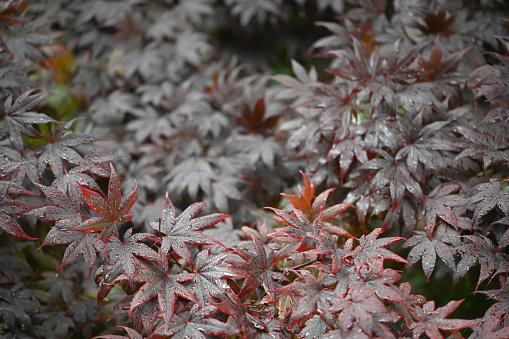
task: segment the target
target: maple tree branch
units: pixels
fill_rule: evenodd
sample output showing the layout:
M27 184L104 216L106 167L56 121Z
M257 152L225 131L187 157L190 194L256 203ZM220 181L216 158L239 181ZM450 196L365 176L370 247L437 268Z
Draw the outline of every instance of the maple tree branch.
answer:
M178 261L173 255L170 250L170 252L168 252L173 259L175 264L177 264L181 270L184 270L188 272L188 273L192 273L192 271L185 267L181 265Z
M292 267L284 269L284 272L289 271L293 271L298 270L309 265L313 264L322 260L321 256L318 256L317 259L311 260L313 261L308 262Z

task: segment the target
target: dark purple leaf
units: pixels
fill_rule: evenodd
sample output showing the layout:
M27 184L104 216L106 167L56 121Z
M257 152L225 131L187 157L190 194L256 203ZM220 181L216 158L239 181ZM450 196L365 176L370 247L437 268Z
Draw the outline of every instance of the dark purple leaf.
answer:
M207 215L202 217L194 218L200 211L204 207L204 203L194 203L185 210L177 217L176 212L167 192L166 195L161 220L160 222L152 222L148 225L156 231L164 234L161 245L161 250L165 255L172 249L181 257L185 259L188 263L192 263L191 254L186 244L205 244L209 245L214 244L218 241L208 236L199 231L212 227L230 216L218 213Z

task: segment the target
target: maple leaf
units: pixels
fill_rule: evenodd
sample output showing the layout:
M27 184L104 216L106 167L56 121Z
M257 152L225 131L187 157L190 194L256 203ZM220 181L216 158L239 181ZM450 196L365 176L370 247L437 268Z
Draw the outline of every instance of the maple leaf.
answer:
M210 161L206 159L189 157L177 165L173 167L170 173L166 176L165 180L169 181L168 185L168 189L173 192L180 194L185 191L187 191L191 197L195 200L200 189L208 195L211 193L211 184L218 176Z
M403 301L400 291L394 284L401 279L401 275L396 271L390 268L384 269L383 264L383 259L379 259L371 263L365 262L356 269L358 278L348 282L348 288L353 289L360 288L370 290L377 295L380 299L392 301L397 303Z
M20 324L23 326L31 326L32 318L38 311L40 306L36 298L33 297L33 292L26 287L20 284L15 284L11 287L2 287L0 290L0 314L2 314L3 323L6 328L12 328Z
M357 176L343 186L350 188L350 191L344 201L346 203L355 204L356 215L360 223L364 226L367 220L368 212L375 214L377 212L386 210L391 206L390 201L387 205L387 200L380 199L378 194L373 194L369 185L369 177Z
M429 238L431 238L436 222L437 217L439 218L456 229L458 229L458 220L460 216L455 213L451 208L463 206L467 206L470 200L468 199L452 193L460 189L460 185L455 183L443 185L443 184L436 186L431 193L427 197L424 202L424 222L425 220L424 228Z
M52 75L50 80L56 82L60 86L64 86L72 77L73 69L76 69L76 60L71 51L66 45L60 44L53 44L51 47L50 57L44 60L43 63L47 69L52 71Z
M0 186L0 228L11 235L25 239L29 239L33 240L37 239L29 236L25 233L19 224L10 214L16 214L21 215L25 214L31 210L37 207L31 204L18 200L10 199L7 197L8 189L10 184Z
M101 266L96 270L94 280L98 286L98 290L96 298L97 304L100 304L109 293L114 286L116 281L121 275L125 273L119 260L115 261L110 260L110 259L107 255L101 262ZM123 289L126 285L122 285Z
M230 220L216 224L215 228L210 228L203 231L204 234L209 236L215 239L224 246L227 247L235 246L240 240L243 234L241 230L235 228L230 218ZM211 246L211 252L216 253L221 250L222 245Z
M466 79L461 72L457 72L456 69L462 59L471 48L467 48L450 54L444 57L439 41L440 36L437 36L432 50L427 60L420 54L418 58L418 64L420 69L426 71L419 73L419 80L431 82L435 84L439 87L442 83L449 85L456 85L459 83L464 83Z
M177 302L177 296L179 296L192 301L197 302L195 296L181 283L193 279L190 275L181 273L176 275L168 273L167 267L159 262L153 261L144 263L144 267L135 271L134 282L144 283L138 290L131 301L129 309L129 315L131 315L134 309L139 306L148 302L157 297L160 311L161 312L166 324L168 324L175 313Z
M457 247L456 250L460 253L469 255L477 259L481 266L481 270L479 274L479 279L477 285L479 288L480 283L485 280L496 270L495 275L501 273L505 273L509 272L508 256L505 253L497 251L497 248L489 238L481 235L465 235L464 238L470 239L470 242Z
M203 315L199 316L190 316L189 318L184 316L174 315L169 324L163 324L157 329L155 331L153 335L155 336L159 335L170 336L175 339L180 338L184 339L189 338L205 339L212 335L217 336L226 334L227 329L227 324L224 323L216 319L211 318L207 318Z
M242 26L247 26L250 21L255 17L259 23L264 23L269 15L270 14L275 15L279 15L279 9L278 7L281 2L281 0L272 1L264 0L247 1L243 0L225 0L226 5L231 7L232 14L240 16L240 21Z
M497 237L497 241L498 247L497 249L498 251L503 249L509 245L509 230L505 230L504 232L503 230L503 235L501 237ZM494 226L495 224L499 224L508 225L509 223L509 217L507 216L503 218L498 220L491 225L489 226Z
M445 224L441 223L434 233L431 239L426 232L420 231L415 231L414 234L403 247L410 247L412 248L407 257L408 265L416 264L421 258L423 270L428 280L434 270L437 254L442 260L442 261L455 272L456 268L454 257L455 249L460 243L458 231Z
M2 38L4 46L10 54L14 56L15 62L22 63L28 58L39 62L43 57L41 51L36 46L50 43L53 39L48 36L36 33L38 29L42 28L46 24L46 20L42 18L37 18L37 19L19 21L15 24L9 27L10 34L6 34L4 33Z
M383 71L382 61L378 48L370 52L367 47L355 37L351 36L353 48L353 53L345 50L337 50L329 52L341 61L341 68L328 71L337 76L352 81L356 82L367 87L370 82L374 82L374 79L381 76Z
M229 328L227 332L228 335L232 335L237 334L241 331L246 338L255 338L259 334L259 330L268 330L267 326L262 319L270 318L270 312L259 310L251 305L242 302L237 294L227 289L225 297L213 304L215 306L222 312L231 316L228 320Z
M467 253L462 253L457 251L458 254L461 254L461 258L459 262L458 262L456 266L456 270L454 271L453 284L456 284L461 278L465 276L468 271L477 263L477 258Z
M308 218L301 210L294 208L294 213L295 217L281 210L270 207L265 207L275 212L288 226L271 234L270 237L289 237L300 240L300 244L296 250L299 252L304 252L316 248L320 243L321 233L322 220L320 216L314 219L313 223L312 225ZM308 236L311 234L315 235L312 237Z
M51 184L51 187L61 190L63 192L68 192L68 194L72 199L78 201L81 205L83 202L83 196L82 192L81 187L86 187L93 190L101 191L100 187L94 179L88 174L77 171L75 166L72 169L57 177L55 179ZM108 174L110 170L108 167Z
M474 159L482 159L483 165L483 174L488 170L488 168L509 158L509 153L506 149L506 144L501 136L496 133L492 133L489 129L481 128L472 129L465 126L455 126L453 131L460 134L468 140L463 143L464 149L453 159L456 160L466 157Z
M273 292L279 284L274 280L288 280L282 273L270 270L272 266L275 262L276 254L274 250L267 251L265 246L258 237L248 234L252 238L254 247L254 253L243 249L232 248L245 262L232 262L229 267L238 275L245 277L243 285L239 295L246 295L250 293L260 286L262 286L266 292L275 303L277 301Z
M17 172L19 167L21 164L8 161L8 163L0 166L0 191L10 194L17 195L35 195L14 181L16 180L1 180L8 177L12 177L13 174Z
M128 337L119 335L103 335L97 336L94 338L111 339L143 339L142 335L135 330L131 328L124 326L118 326L124 329L128 334Z
M67 133L72 125L77 119L73 119L56 128L48 135L43 135L47 142L38 146L38 148L34 151L38 158L38 164L39 172L43 173L46 167L49 165L55 177L60 177L64 172L64 167L62 163L62 159L66 159L69 163L77 165L81 163L83 159L79 153L71 147L89 144L99 140L99 139L86 134L76 133Z
M54 274L54 272L50 271L45 271L41 273L44 277L44 280L39 282L38 287L48 292L49 298L49 302L54 303L58 302L60 298L68 305L72 304L74 300L74 290L73 292L74 285L71 281Z
M139 267L140 261L135 257L138 256L157 261L161 260L159 254L145 244L140 242L140 240L153 235L146 233L140 233L132 234L134 228L130 228L125 232L123 242L115 237L111 237L106 245L107 254L111 262L115 262L119 261L123 270L126 274L131 284L132 284L137 264Z
M202 33L186 27L176 38L174 50L176 59L175 63L177 66L180 61L183 67L185 62L196 67L200 66L207 55L214 50L207 40L208 40L208 36Z
M0 249L0 263L2 270L0 273L0 284L14 284L19 281L26 277L31 276L35 273L27 262L16 255L17 249L15 246L3 246Z
M243 94L242 82L239 79L239 74L244 70L244 66L238 66L235 60L229 63L229 64L222 67L215 67L213 70L213 74L212 79L208 80L205 89L209 96L211 101L215 104L221 105L221 112L231 112L234 104Z
M57 271L57 273L65 266L76 260L80 256L82 255L89 268L89 274L87 278L89 278L97 256L96 252L100 251L101 252L105 249L105 245L97 233L87 232L72 230L63 230L56 226L54 226L47 235L43 243L39 248L49 245L65 244L69 244L67 247L61 264Z
M316 208L312 209L311 204L315 196L315 185L311 183L308 177L304 172L300 171L301 174L304 179L304 188L303 190L299 184L298 188L299 194L288 194L282 193L281 195L290 201L290 202L295 208L300 210L306 214L310 218L312 218L318 214ZM327 194L331 191L328 189Z
M486 338L487 339L503 339L509 336L509 327L500 328L501 319L499 317L490 315L479 319L475 319L475 324L470 326L474 332L469 338L476 339Z
M212 188L213 194L212 198L214 205L219 210L224 211L228 211L228 198L233 200L238 201L242 199L241 194L237 187L238 181L237 179L229 175L224 175L217 178L212 184Z
M424 333L430 338L436 339L440 339L444 338L440 331L457 331L463 328L469 327L473 323L471 320L455 319L446 319L464 300L460 300L456 301L451 301L446 305L435 310L435 301L430 301L426 303L422 307L415 306L410 309L416 321L411 324L409 328L413 333L413 337L418 337Z
M212 227L230 216L220 213L210 214L202 217L194 218L206 204L202 203L195 203L186 208L179 216L176 216L176 211L169 197L168 192L166 192L165 200L160 223L156 222L149 223L149 226L156 231L165 234L162 238L161 247L161 251L165 256L172 249L189 263L193 262L190 252L186 244L205 244L209 245L218 243L215 239L204 234L200 231Z
M197 112L193 114L193 118L189 122L189 127L194 131L202 138L206 138L212 136L215 140L219 140L220 135L228 129L230 125L230 121L226 115L222 112L211 112L208 110L204 110L201 112Z
M7 135L14 147L19 151L23 151L23 142L22 135L32 138L36 138L40 137L40 133L31 125L36 124L40 124L53 122L57 122L45 114L32 112L31 109L35 108L45 97L45 95L41 93L31 94L35 91L33 89L25 92L15 99L14 104L12 94L4 101L4 112L2 112L2 124L0 124L0 138L4 139Z
M108 235L113 231L117 222L127 222L133 219L133 214L127 214L135 202L138 190L138 185L122 202L120 182L119 178L111 162L110 167L111 173L108 188L108 202L99 194L91 190L85 188L80 185L84 199L90 208L102 216L98 217L93 217L82 222L74 230L90 232L102 231L104 236Z
M278 300L276 304L276 306L278 313L278 320L284 322L291 315L294 308L297 304L299 298L297 296L287 295L283 295L285 294L278 296Z
M308 73L305 68L295 60L292 58L291 63L292 70L296 78L288 75L278 74L271 77L274 80L287 87L278 91L275 98L278 99L294 99L292 104L295 108L305 102L312 97L314 93L311 89L309 85L317 82L318 78L316 69L313 65Z
M346 175L354 160L354 156L361 164L365 164L368 160L367 151L366 153L365 144L362 139L353 137L351 138L347 138L335 143L329 152L328 157L329 161L332 159L339 157L340 178L342 184Z
M423 193L420 184L412 175L405 164L397 161L394 157L384 150L376 150L383 158L373 158L363 165L362 168L373 170L378 170L371 180L371 185L373 186L373 190L379 190L389 184L390 194L392 199L393 209L395 209L401 202L405 193L405 189L412 194L420 201L423 197Z
M0 179L10 176L13 182L21 185L25 177L27 177L33 182L38 182L40 178L36 164L36 159L33 152L19 152L18 150L3 146L0 146Z
M346 296L336 293L331 305L326 312L332 316L337 314L337 321L339 329L344 333L348 330L352 331L356 328L361 329L364 334L371 335L375 322L375 317L382 317L393 318L386 307L376 296L370 289L358 287L350 290Z
M386 231L390 229L395 225L399 225L400 231L404 225L412 233L417 225L418 219L418 213L421 212L421 204L410 196L405 196L399 205L397 205L395 209L390 209L391 202L384 195L374 207L373 214L377 214L387 209L384 219L383 230Z
M160 116L154 108L149 106L142 111L135 111L133 112L137 119L130 121L126 124L126 129L134 132L135 140L140 144L148 138L158 138L162 136L168 137L176 132L172 126L170 121L166 115Z
M326 54L328 50L335 49L340 49L340 48L350 44L351 40L345 27L344 26L334 22L326 22L320 21L315 23L316 26L323 27L325 28L333 34L319 39L311 45L312 49L323 49L325 53L321 52L320 55Z
M266 221L262 222L258 221L255 227L245 226L241 226L241 230L244 236L249 238L254 237L258 238L263 244L269 245L271 241L270 235L272 228L267 225ZM248 246L253 245L252 241L248 240L247 241L238 243L236 247L243 247L244 243Z
M409 48L401 44L401 40L396 40L387 54L385 62L382 64L387 77L392 81L399 84L406 85L413 83L420 73L414 65L414 61L420 56L420 52L429 44L429 40L423 43Z
M128 78L131 78L137 74L146 79L152 78L152 80L163 80L160 73L163 67L160 55L160 51L156 48L154 43L146 45L142 48L127 51L117 58L111 61L110 68L114 72L119 73ZM134 103L137 103L137 98L130 93L115 91L110 96L106 102L100 99L93 104L97 114L94 118L97 120L104 119L111 123L117 122L122 120L126 112L133 112ZM165 44L160 44L160 47L164 46Z
M482 279L506 280L509 238L506 188L507 148L509 42L500 13L507 12L502 0L458 1L436 1L427 9L423 1L267 0L196 0L156 2L92 0L47 1L33 5L30 1L0 0L0 96L5 104L0 107L0 193L7 187L0 207L22 227L33 218L18 218L9 205L18 199L30 203L45 200L45 205L25 214L40 216L43 233L49 221L55 223L43 245L67 242L71 252L64 261L83 255L88 266L99 249L105 256L98 274L101 278L97 299L101 301L118 282L129 294L115 309L128 311L133 300L139 302L130 313L133 328L124 327L127 336L170 337L321 338L434 337L410 328L417 316L409 313L427 302L410 294L410 283L394 287L400 273L382 266L393 254L377 229L370 244L369 230L382 225L384 231L396 225L411 230L409 263L441 257L454 268L454 281L479 261ZM201 196L212 208L227 209L242 220L259 198L276 208L278 188L294 185L298 167L313 175L313 181L326 191L316 197L306 187L287 196L296 212L273 216L286 222L276 232L261 228L236 247L266 259L269 273L294 263L285 271L297 286L295 296L257 288L248 295L238 296L241 287L230 277L236 274L241 285L250 279L234 272L227 262L238 255L223 248L241 240L231 221L206 231L221 244L205 245L207 240L173 242L164 232L151 239L163 260L174 254L180 264L138 256L131 247L148 239L134 240L133 230L123 238L76 230L86 217L100 216L84 201L82 187L100 193L106 205L111 205L93 178L111 176L110 158L86 154L89 144L53 147L55 132L66 125L32 111L42 95L26 92L32 80L47 88L56 79L62 86L55 87L42 110L70 119L83 114L91 116L96 124L76 126L117 140L99 148L132 155L132 161L124 163L126 177L139 179L138 201L128 212L141 217L132 224L155 221L154 206L164 207L163 185L182 196L180 202ZM31 242L13 240L5 243L0 270L2 281L0 292L3 304L1 333L11 337L75 337L92 326L97 334L110 324L81 307L88 298L72 303L71 290L79 291L79 270L68 270L52 288L49 274L35 275L25 267L35 266L41 257L29 255L30 265L23 259ZM291 70L269 60L274 48L284 47L288 59L303 52L312 34L300 35L314 19L327 20L337 14L340 20L316 25L333 33L311 45L322 58L317 68L291 60ZM503 287L489 292L496 305L475 322L474 337L506 338L507 290ZM140 287L150 285L141 276L161 269L161 276L182 272L171 284L187 287L197 302L173 293L174 306L170 308L158 293L148 301L135 298ZM297 290L308 278L298 277L300 270L313 273L321 288L336 294L313 305L313 288ZM256 29L267 30L259 58L239 49L230 39L257 42ZM333 199L355 204L357 216L338 217L343 204L327 207L328 187L336 189ZM42 21L54 22L43 29L70 49L57 57L54 45L38 47L48 39L38 34ZM220 332L202 331L198 326L213 318L226 323ZM361 232L358 222L368 230L358 246L339 225ZM124 268L114 254L125 248L130 264ZM230 54L239 54L243 66L223 64ZM292 72L294 77L253 73L253 70ZM27 196L39 183L45 197ZM307 314L291 329L291 314ZM327 63L333 76L317 81ZM264 245L265 257L256 251L254 236ZM62 299L70 307L65 310L51 302ZM48 289L49 296L26 287ZM199 314L210 303L215 310ZM72 138L71 127L60 136ZM447 329L437 329L438 335L446 336ZM210 43L218 44L217 58ZM426 232L412 232L423 224ZM293 285L268 276L275 283ZM100 230L109 234L118 227ZM328 309L336 301L338 311ZM61 296L56 285L65 286ZM45 53L49 61L39 62Z
M345 262L349 262L350 255L353 247L353 238L348 239L343 246L343 248L337 246L337 242L333 239L331 235L327 234L323 234L320 242L321 242L320 246L315 250L315 254L321 254L328 255L332 260L331 274L334 274L341 270L342 267Z
M298 150L300 155L311 154L316 153L317 145L320 140L320 127L319 123L313 119L305 119L301 117L288 121L280 126L280 130L292 132L287 141L287 149L293 149Z
M196 298L202 305L214 301L213 297L223 294L229 287L226 281L226 279L235 277L235 273L229 268L225 266L221 266L221 264L230 253L229 252L225 252L217 254L210 254L208 249L199 252L194 263L195 272L188 273L193 277L194 283L190 289L194 294Z
M300 276L290 284L277 288L274 292L286 295L293 296L298 298L295 306L293 307L291 315L291 325L292 327L300 323L308 316L313 313L317 313L320 310L324 310L329 308L332 299L334 299L334 292L327 283L327 279L329 274L321 270L318 272L318 276L313 275L310 271L304 270L299 271Z
M507 38L499 35L496 39L505 46L506 55L496 54L492 54L500 64L490 65L484 65L476 69L470 76L468 85L470 89L475 90L476 98L485 97L487 102L491 103L491 108L482 123L486 124L500 122L506 123L508 119L507 108L509 105L507 94L508 89L507 82L509 75L508 69L507 44Z
M298 339L309 338L316 339L323 338L323 336L330 328L320 315L316 314L309 319L305 322L305 326L299 333Z
M421 306L427 302L427 300L424 296L420 295L415 295L411 294L412 285L408 282L404 282L399 285L398 290L399 288L399 294L404 301L399 303L393 303L393 309L397 312L402 315L407 325L409 325L414 321L409 311L409 306Z
M102 97L95 97L93 102L90 105L88 111L92 120L96 121L100 124L106 122L110 124L118 123L122 121L126 113L134 110L134 106L137 100L133 93L125 93L119 90L110 93L106 98ZM141 62L139 53L136 53L137 60ZM126 73L127 73L129 69L128 67Z
M201 23L204 18L208 15L213 15L214 13L213 0L193 0L177 4L173 12L179 17L183 17L186 21L189 20L195 23Z
M235 154L242 154L245 158L249 166L255 166L260 161L266 166L271 169L274 169L276 159L284 152L281 146L273 136L268 137L258 134L239 134L235 133L227 140L227 150Z
M251 109L247 103L245 103L242 109L242 115L238 119L238 124L242 127L249 133L255 133L264 134L265 131L270 129L276 125L280 117L278 115L274 115L269 117L266 116L267 112L266 108L265 99L262 97L255 101L254 105L254 109Z
M378 239L378 238L382 232L382 228L377 228L367 235L364 235L359 238L359 245L352 251L344 255L344 257L353 257L355 263L358 265L366 261L373 262L379 259L386 259L402 263L407 263L407 261L398 255L385 248L383 248L400 240L405 240L401 237L390 237Z
M500 208L505 215L509 215L509 207L505 202L509 193L509 186L503 186L500 180L490 179L489 182L479 184L474 188L477 192L471 199L471 203L475 208L473 218L475 224L479 224L482 218L488 214L491 210L497 206Z
M496 301L485 313L485 319L498 319L499 321L505 318L509 312L509 291L507 281L505 281L502 285L500 289L476 292L484 294L490 299ZM504 282L504 280L501 281Z
M111 172L110 167L103 162L109 162L116 159L121 156L107 152L103 152L95 150L88 153L83 157L81 162L70 170L69 172L76 173L82 173L84 172L94 174L101 177L109 177Z
M311 183L311 182L305 173L301 171L301 174L305 180L304 190L298 185L299 195L282 193L281 195L290 201L294 208L301 211L311 220L315 219L319 214L324 223L322 227L331 233L341 235L350 236L348 232L343 229L325 221L332 219L344 211L347 207L353 207L352 205L343 203L332 206L325 209L326 200L333 189L326 190L315 197L315 185Z
M422 117L424 110L423 108L415 117L412 121L411 129L405 133L406 144L396 153L395 160L398 161L405 157L408 171L416 177L422 177L422 170L421 165L425 169L430 169L437 173L448 166L447 159L440 151L458 151L459 146L447 138L435 136L442 128L450 123L449 121L435 121L423 126Z
M341 86L336 86L318 82L311 85L321 94L314 95L298 108L305 111L309 117L306 122L307 123L315 119L308 119L316 115L319 120L319 128L321 133L335 131L335 144L349 135L348 134L353 122L357 117L358 108L354 101L356 96L359 92L358 88L351 89Z
M140 332L144 329L149 333L152 333L157 320L161 318L161 314L158 301L158 297L140 305L134 309L131 315L132 320L134 325L133 328ZM134 295L126 297L124 304L119 304L117 308L125 310L129 309L129 305Z
M81 223L82 219L80 208L80 201L77 200L78 196L68 196L60 190L52 187L36 184L41 190L47 199L51 201L55 206L45 206L38 208L36 208L26 214L29 215L34 216L43 220L52 221L56 221L54 227L61 228L63 227L68 228L72 228L77 226Z
M396 95L393 89L395 84L408 85L414 82L418 74L418 70L412 65L414 60L417 58L419 51L425 47L426 43L411 48L405 53L400 50L400 41L395 41L389 50L389 54L385 51L380 52L378 46L372 49L366 41L362 41L351 35L353 48L353 53L344 49L330 51L329 53L338 59L339 65L338 69L329 70L329 72L343 79L352 81L362 92L371 96L370 100L372 107L377 107L384 99L389 105L393 103Z

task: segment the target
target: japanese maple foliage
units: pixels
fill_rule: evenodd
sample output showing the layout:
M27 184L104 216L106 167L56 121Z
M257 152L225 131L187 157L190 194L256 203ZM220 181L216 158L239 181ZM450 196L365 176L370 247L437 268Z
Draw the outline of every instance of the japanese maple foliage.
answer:
M307 0L66 1L34 2L10 0L0 2L0 335L9 338L421 338L504 338L508 336L509 161L507 124L509 107L509 43L506 5L500 0L453 1Z

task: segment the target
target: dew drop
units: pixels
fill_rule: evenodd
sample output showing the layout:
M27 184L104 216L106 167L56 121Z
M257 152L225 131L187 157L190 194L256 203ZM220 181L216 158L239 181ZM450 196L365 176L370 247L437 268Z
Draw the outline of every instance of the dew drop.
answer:
M58 279L59 275L58 272L57 274L56 272L55 277L57 277Z

